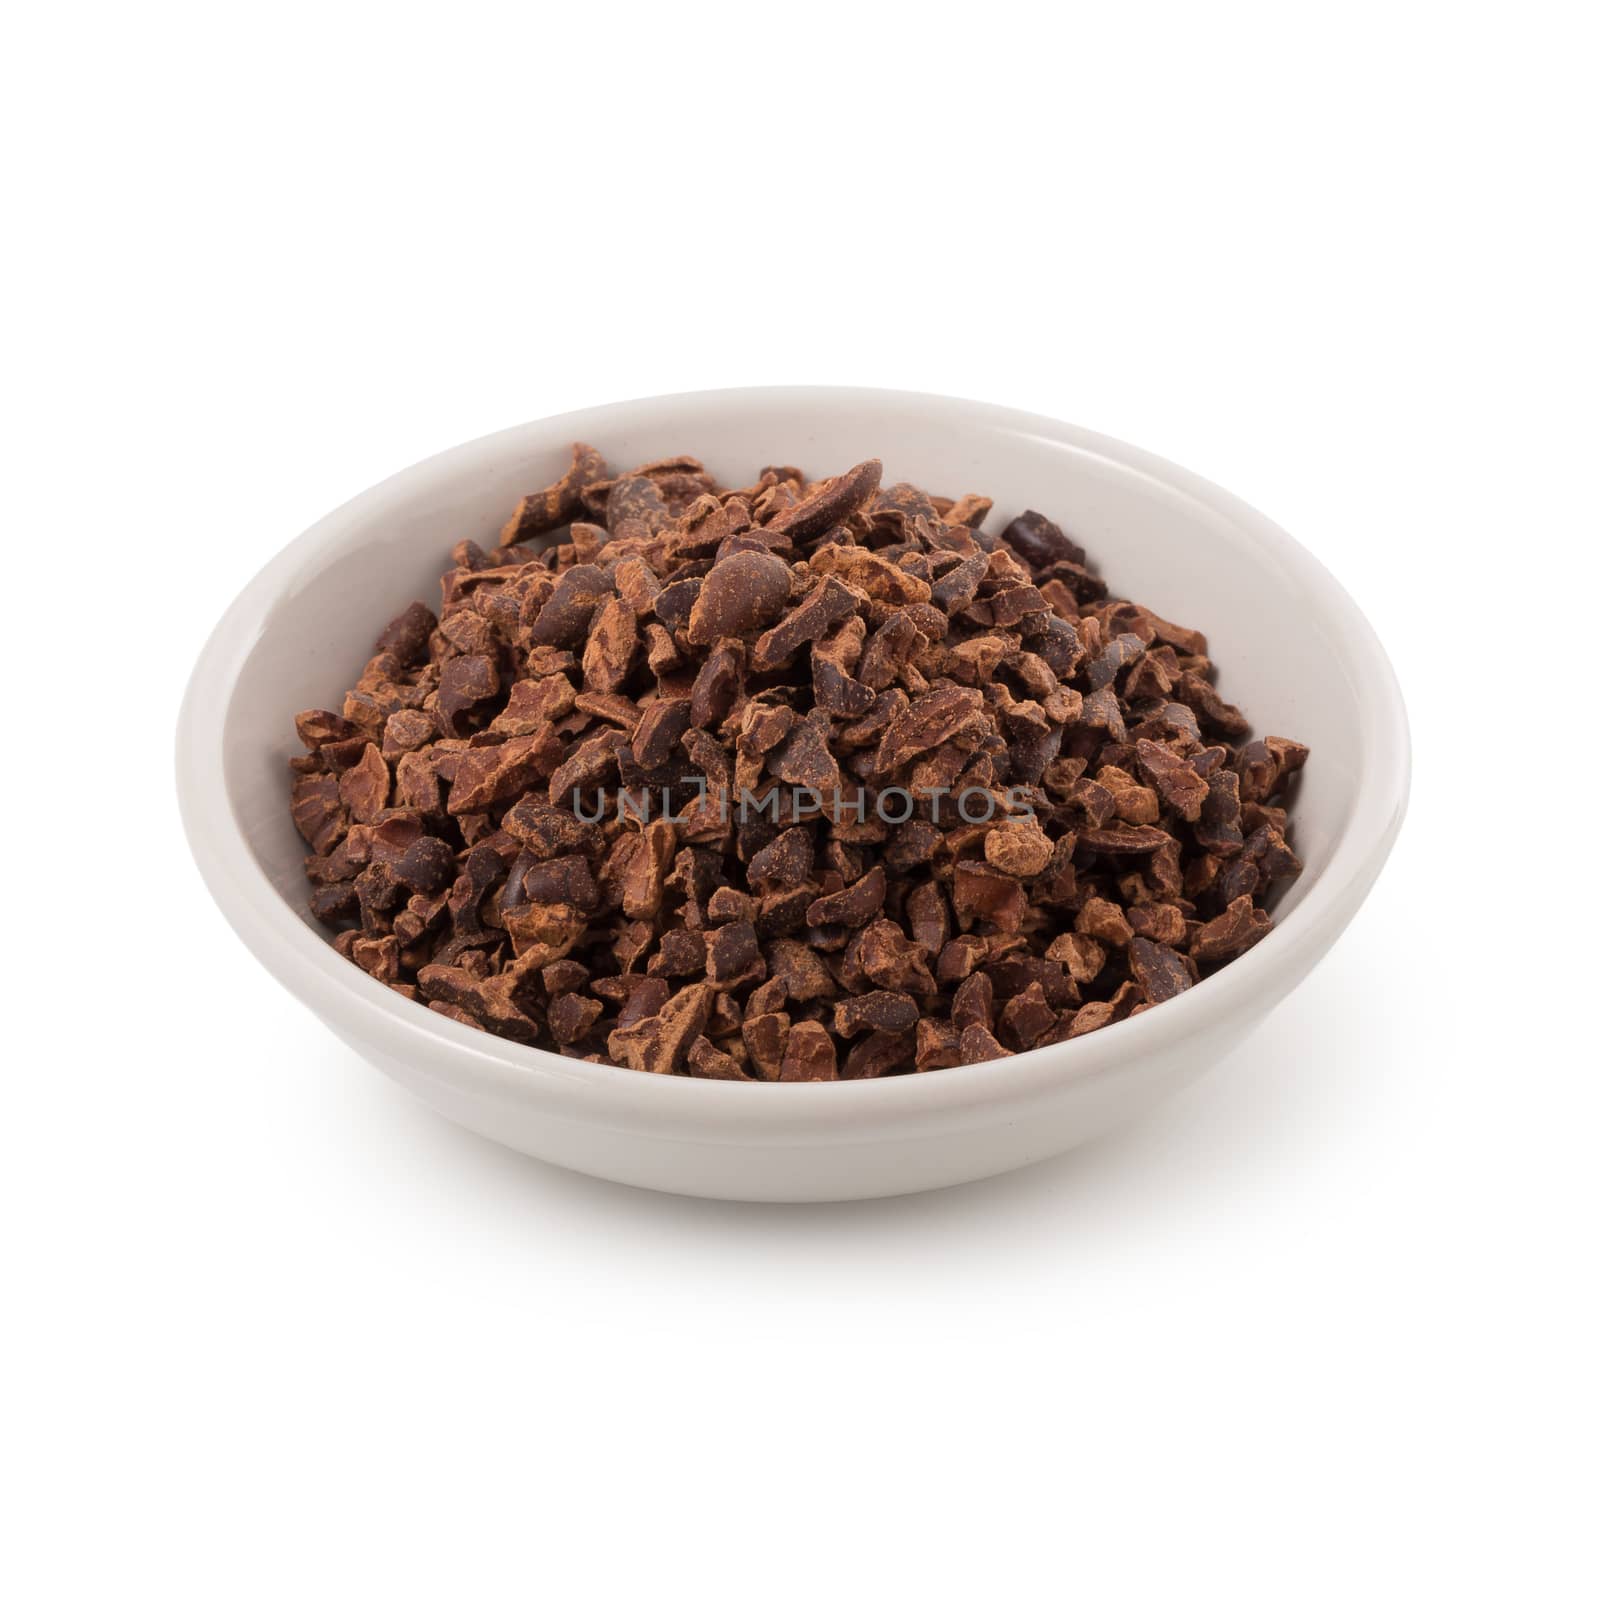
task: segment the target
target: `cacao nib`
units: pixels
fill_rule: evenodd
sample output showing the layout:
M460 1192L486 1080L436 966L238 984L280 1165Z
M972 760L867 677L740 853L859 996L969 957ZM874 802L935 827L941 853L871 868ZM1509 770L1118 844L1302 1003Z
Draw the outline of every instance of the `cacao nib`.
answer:
M723 489L694 457L674 456L613 476L597 450L578 443L551 483L521 497L491 551L465 539L454 547L435 608L418 599L382 628L360 678L326 708L301 712L285 803L307 847L308 908L340 953L378 981L460 1024L597 1064L734 1082L826 1082L940 1071L1071 1041L1175 998L1268 935L1271 897L1302 868L1289 839L1289 811L1307 747L1251 728L1215 688L1206 635L1111 593L1070 531L1032 509L987 532L988 497L883 484L876 459L813 482L794 466L766 467L747 488Z

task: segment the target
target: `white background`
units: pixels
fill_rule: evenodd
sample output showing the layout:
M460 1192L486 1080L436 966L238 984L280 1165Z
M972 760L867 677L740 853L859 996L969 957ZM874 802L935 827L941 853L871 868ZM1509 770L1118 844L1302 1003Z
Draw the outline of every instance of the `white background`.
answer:
M974 7L37 6L9 25L5 64L7 608L5 1268L4 1586L15 1595L611 1595L1576 1596L1596 1593L1595 562L1595 56L1579 5L1009 6ZM428 452L522 419L651 392L772 382L863 383L955 393L1050 413L1135 441L1234 489L1291 529L1351 588L1391 650L1415 723L1414 806L1389 869L1340 946L1244 1049L1158 1117L1079 1155L961 1191L839 1208L751 1209L630 1192L517 1159L435 1120L330 1038L256 968L206 899L180 841L170 775L171 732L187 667L223 606L275 549L334 504Z

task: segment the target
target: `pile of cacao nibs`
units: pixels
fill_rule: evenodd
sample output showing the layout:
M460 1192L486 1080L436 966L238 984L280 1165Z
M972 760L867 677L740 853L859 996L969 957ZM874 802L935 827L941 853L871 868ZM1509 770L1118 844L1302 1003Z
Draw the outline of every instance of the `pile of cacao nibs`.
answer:
M1167 1000L1257 943L1272 926L1264 902L1300 865L1288 842L1287 791L1308 750L1287 738L1250 739L1246 719L1215 690L1204 635L1109 594L1079 545L1049 518L1029 510L997 534L984 530L989 499L933 497L905 482L883 487L877 460L817 483L782 465L744 489L722 489L693 457L655 461L614 478L594 449L577 444L564 477L520 502L492 552L467 539L454 548L438 615L418 602L389 624L341 710L300 714L292 817L310 847L311 908L343 954L376 979L464 1025L602 1064L711 1078L797 1081L865 1078L967 1065L1081 1036Z

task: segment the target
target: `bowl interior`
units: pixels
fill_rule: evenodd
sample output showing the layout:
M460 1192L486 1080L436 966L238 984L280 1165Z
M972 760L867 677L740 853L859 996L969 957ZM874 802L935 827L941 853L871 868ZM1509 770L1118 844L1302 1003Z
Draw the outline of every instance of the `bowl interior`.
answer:
M1059 521L1084 544L1112 589L1208 636L1222 694L1242 707L1258 734L1279 733L1308 743L1314 752L1294 804L1294 841L1307 869L1275 911L1286 918L1320 879L1351 816L1362 779L1363 710L1348 637L1326 591L1343 598L1321 569L1242 506L1152 459L1071 428L961 402L862 391L746 391L634 402L512 429L413 467L332 514L279 557L253 611L235 618L238 671L224 716L223 775L229 801L255 862L308 925L302 843L289 821L287 759L300 752L292 717L309 706L337 709L388 619L416 598L438 607L438 579L453 541L468 536L490 544L519 496L558 477L574 436L597 446L616 470L678 452L699 455L724 483L747 483L768 463L792 462L812 475L831 475L868 456L882 456L885 481L908 480L938 494L982 493L993 497L992 529L1030 507Z

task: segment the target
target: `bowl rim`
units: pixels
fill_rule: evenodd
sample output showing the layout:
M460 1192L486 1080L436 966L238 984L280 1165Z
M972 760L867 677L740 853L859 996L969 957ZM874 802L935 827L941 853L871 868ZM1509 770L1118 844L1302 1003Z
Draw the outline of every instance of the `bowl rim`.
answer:
M176 754L178 801L189 846L209 892L244 943L280 982L339 1032L358 1033L381 1052L462 1089L537 1094L551 1113L648 1129L661 1137L705 1137L712 1122L727 1136L881 1138L887 1126L959 1110L1000 1114L1044 1089L1098 1075L1264 1008L1251 995L1280 999L1313 965L1357 910L1394 842L1407 806L1411 761L1408 723L1398 680L1372 626L1336 579L1284 530L1228 491L1149 452L1081 427L1025 411L943 395L865 387L766 386L702 390L616 402L514 425L437 453L373 485L318 520L262 568L227 609L198 655L178 718ZM763 1085L635 1072L563 1056L473 1030L389 990L336 953L275 888L251 851L227 791L221 752L240 670L298 575L346 539L353 524L386 503L412 498L479 463L486 467L535 432L570 439L627 428L630 414L645 422L667 408L699 406L835 411L870 406L1038 438L1142 475L1228 521L1255 553L1284 569L1306 596L1351 683L1358 709L1358 769L1351 811L1317 880L1265 940L1179 997L1081 1038L958 1069L825 1084Z

